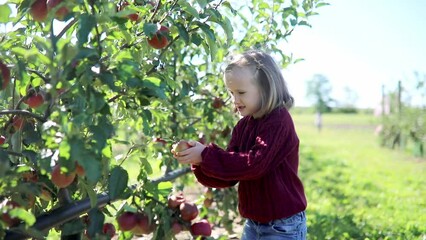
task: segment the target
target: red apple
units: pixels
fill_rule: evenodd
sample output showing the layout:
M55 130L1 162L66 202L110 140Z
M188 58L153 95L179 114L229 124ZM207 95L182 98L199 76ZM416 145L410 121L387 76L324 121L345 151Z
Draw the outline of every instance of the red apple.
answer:
M6 142L6 138L4 136L0 136L0 145L2 145Z
M137 221L137 223L136 226L130 231L136 235L150 234L151 233L155 230L155 225L148 217L145 212L138 212L140 213L136 213Z
M68 186L74 181L76 173L75 172L65 173L61 172L61 168L59 164L53 168L51 175L52 175L51 180L53 183L55 185L60 188L64 188Z
M221 98L217 97L216 96L213 100L212 105L213 108L218 109L224 106L224 102Z
M192 224L190 228L191 234L194 236L210 236L212 231L212 229L210 223L205 219L203 219L198 222Z
M201 144L206 144L206 139L204 134L202 133L200 133L198 137L199 137L198 140Z
M5 89L9 83L10 81L10 71L8 67L1 61L0 62L0 69L2 84L2 89Z
M132 14L127 15L127 19L128 18L132 21L133 21L137 22L141 20L140 15L136 13L132 13ZM125 1L123 2L122 2L118 9L118 11L122 11L126 6L130 5L130 3L126 1Z
M35 94L29 97L28 98L25 102L27 104L32 108L36 108L42 105L44 101L44 98L42 94L35 93Z
M103 227L102 232L107 235L111 238L115 236L116 232L115 226L111 223L104 223Z
M181 218L185 221L190 221L194 219L198 216L199 212L197 206L193 203L183 202L185 203L181 203L179 207Z
M173 234L175 235L181 232L182 230L183 232L184 227L177 221L176 220L172 222L171 229Z
M169 195L168 200L168 207L171 209L177 209L181 203L185 202L185 199L182 192L181 192L177 194L173 194Z
M153 142L158 143L158 145L162 146L164 147L167 143L167 141L159 137L155 137L153 140Z
M83 167L76 162L76 167L75 171L78 176L83 177L85 176L85 171Z
M31 5L30 10L30 14L35 21L43 22L46 18L48 13L47 6L47 1L45 0L35 0L35 2Z
M66 16L69 12L69 9L65 6L63 6L56 10L55 14L55 18L58 20L64 20ZM48 11L49 11L55 8L55 7L63 2L66 2L63 0L47 0L47 7Z
M174 144L173 143L172 149L172 153L176 153L181 152L191 147L192 147L188 142L184 140L180 140L180 141Z
M29 170L31 171L26 171L22 173L22 179L26 182L31 182L35 183L39 180L37 172L34 170Z
M168 38L167 37L169 33L169 29L167 27L163 26L162 25L158 31L150 38L147 39L149 45L157 49L161 49L167 46L168 42Z
M3 210L3 211L1 214L1 220L6 223L7 226L10 227L18 224L20 221L19 219L12 217L9 215L9 211L13 210L13 209L21 206L17 203L13 201L8 200L6 201L1 203L0 206Z
M22 130L26 122L24 118L20 116L17 115L13 117L12 124L14 128L16 131L21 130Z
M124 231L128 231L132 229L136 226L138 219L135 213L131 212L123 212L117 219L118 225L121 230Z

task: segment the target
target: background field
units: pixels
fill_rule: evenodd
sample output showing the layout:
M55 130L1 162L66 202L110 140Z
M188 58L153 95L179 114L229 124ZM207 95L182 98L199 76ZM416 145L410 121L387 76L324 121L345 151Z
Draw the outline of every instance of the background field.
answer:
M415 158L409 153L380 147L378 138L375 134L375 129L380 120L370 114L325 114L323 120L324 126L321 132L314 127L314 116L296 110L293 115L301 143L300 175L304 182L309 203L307 212L309 228L309 239L426 239L426 160Z

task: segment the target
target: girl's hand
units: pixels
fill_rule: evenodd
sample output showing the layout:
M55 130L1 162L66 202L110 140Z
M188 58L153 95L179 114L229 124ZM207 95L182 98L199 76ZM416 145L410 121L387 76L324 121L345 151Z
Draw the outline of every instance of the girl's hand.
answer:
M178 161L179 163L184 164L191 164L198 165L201 163L202 159L201 155L202 151L207 147L205 146L199 142L191 140L191 141L187 142L193 147L191 147L181 152L176 152L175 151L174 156Z

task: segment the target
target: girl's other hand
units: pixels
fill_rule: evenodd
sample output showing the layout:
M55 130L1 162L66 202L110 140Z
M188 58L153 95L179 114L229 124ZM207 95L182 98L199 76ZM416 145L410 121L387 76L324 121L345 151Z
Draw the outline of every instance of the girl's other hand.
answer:
M178 160L179 163L184 164L191 164L198 165L201 163L202 159L201 155L202 151L207 147L205 146L199 142L191 140L187 142L191 145L191 147L181 152L178 152L174 153L174 157Z

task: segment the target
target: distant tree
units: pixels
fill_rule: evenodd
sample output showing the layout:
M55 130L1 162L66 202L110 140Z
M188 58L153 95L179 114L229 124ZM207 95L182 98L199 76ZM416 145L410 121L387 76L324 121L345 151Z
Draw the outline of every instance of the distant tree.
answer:
M330 95L331 95L332 87L328 79L324 76L320 74L315 74L312 79L307 82L307 96L314 104L315 109L317 113L321 113L328 112L331 110L330 104L334 101L333 100Z

